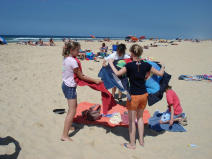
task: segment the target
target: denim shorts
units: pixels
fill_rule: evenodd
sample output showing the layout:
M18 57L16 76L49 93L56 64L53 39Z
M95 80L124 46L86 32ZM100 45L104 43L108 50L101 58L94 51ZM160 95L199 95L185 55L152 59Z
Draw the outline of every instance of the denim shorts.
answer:
M68 86L64 84L64 81L62 84L62 88L65 98L70 99L76 99L77 98L76 87L68 87Z

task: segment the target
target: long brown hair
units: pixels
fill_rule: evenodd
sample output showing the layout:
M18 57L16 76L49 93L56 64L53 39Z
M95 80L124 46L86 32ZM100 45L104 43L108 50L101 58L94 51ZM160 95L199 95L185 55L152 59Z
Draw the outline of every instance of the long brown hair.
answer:
M76 42L69 42L65 43L65 44L63 48L62 55L63 56L65 57L70 55L70 50L73 50L80 47L80 43Z

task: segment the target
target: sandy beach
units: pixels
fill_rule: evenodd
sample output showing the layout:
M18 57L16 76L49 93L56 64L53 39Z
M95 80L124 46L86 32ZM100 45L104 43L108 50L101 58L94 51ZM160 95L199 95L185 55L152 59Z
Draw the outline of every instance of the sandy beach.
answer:
M0 46L0 72L1 76L0 81L0 137L3 138L9 136L15 139L18 143L21 149L17 159L93 159L97 158L102 159L114 158L119 159L139 159L143 158L148 159L180 159L212 159L212 148L212 107L212 82L204 81L188 81L178 80L179 76L185 74L189 75L212 74L212 41L202 41L198 43L187 41L181 41L175 45L160 43L158 47L149 47L149 49L144 49L143 57L150 57L165 64L165 71L172 75L170 84L178 95L184 111L188 117L188 125L185 127L188 132L169 132L159 133L152 130L146 125L144 139L145 143L145 147L140 147L137 139L136 150L130 150L120 145L128 140L128 129L123 127L110 128L102 126L75 124L77 131L71 132L73 142L62 142L60 139L64 124L65 114L60 115L52 112L53 109L60 108L65 108L67 111L67 102L61 90L62 76L62 63L63 57L61 56L63 44L62 42L56 42L56 46L36 46L20 45L13 43L6 45ZM101 96L99 92L93 90L88 87L77 87L78 103L85 101L88 102L101 104ZM96 79L102 64L101 58L99 63L92 60L88 60L81 61L84 73ZM89 49L96 53L98 52L102 42L90 42L80 41L82 50ZM163 99L151 107L146 107L152 116L156 110L165 111L167 105L165 95ZM0 154L11 154L15 152L15 145L11 143L8 145L0 145ZM125 43L127 47L127 53L129 53L129 47L134 43L127 43L123 40L118 43ZM105 42L110 50L115 41ZM137 43L143 46L153 42L146 40L147 41ZM193 148L191 144L195 145Z

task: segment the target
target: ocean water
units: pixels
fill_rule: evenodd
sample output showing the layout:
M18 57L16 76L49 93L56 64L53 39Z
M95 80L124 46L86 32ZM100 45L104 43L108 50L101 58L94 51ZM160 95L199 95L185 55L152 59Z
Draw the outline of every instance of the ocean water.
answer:
M62 41L65 37L66 39L68 38L72 40L103 40L104 38L108 38L112 40L122 40L125 38L123 37L99 37L93 38L90 36L62 36L46 35L0 35L1 37L5 38L5 39L8 43L15 42L21 42L28 41L30 40L34 42L40 40L38 39L42 39L45 42L49 41L50 37L51 38L55 41Z

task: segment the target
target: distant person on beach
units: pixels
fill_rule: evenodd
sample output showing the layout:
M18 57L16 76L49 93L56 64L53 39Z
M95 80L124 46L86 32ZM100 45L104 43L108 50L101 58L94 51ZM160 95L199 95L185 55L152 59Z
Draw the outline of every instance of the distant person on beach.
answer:
M77 95L76 90L77 84L74 78L74 74L79 78L82 80L93 82L97 84L98 84L102 81L100 80L91 78L83 74L82 73L77 62L75 58L76 58L79 52L80 48L80 44L77 42L70 42L64 45L63 52L62 54L64 58L63 63L63 67L62 80L63 78L62 88L64 95L67 100L69 109L68 110L67 115L65 119L64 125L64 129L61 138L62 141L72 141L72 140L68 135L70 129L73 122L73 119L76 113L77 101Z
M100 48L100 52L97 53L97 56L100 56L104 58L107 54L108 47L104 44L106 43L102 43L102 46Z
M110 65L112 69L117 76L122 76L120 75L126 74L129 79L130 85L130 91L131 99L128 99L126 105L128 109L129 127L129 133L130 141L131 142L122 144L127 148L131 149L135 149L136 147L135 142L136 126L135 121L137 116L137 121L139 137L139 142L141 146L144 146L144 142L143 137L144 130L143 113L147 103L147 99L148 95L145 85L145 83L146 75L150 72L157 75L162 76L163 76L164 72L164 68L163 64L160 71L159 71L155 69L149 64L140 59L141 54L142 55L143 51L142 47L136 44L135 44L131 46L130 50L131 54L132 62L126 64L123 68L118 71L115 67L112 58L109 62Z
M55 46L55 44L52 38L50 38L49 42L49 46Z
M29 45L35 46L35 44L30 40L26 43Z
M49 46L49 44L45 43L44 43L42 39L38 39L40 40L36 42L36 45L43 46Z
M102 45L100 49L100 52L103 52L107 53L108 48L105 43L102 43Z
M175 121L176 121L182 124L182 125L186 125L187 123L187 118L185 117L185 113L183 113L183 110L181 106L180 101L177 95L174 90L173 90L171 86L167 86L166 91L166 97L168 105L168 110L164 113L163 114L161 117L160 123L162 124L169 123L171 127Z
M116 44L112 45L112 52L116 52L117 50L117 48L119 44L119 42L116 42Z
M117 52L115 52L104 58L103 63L103 64L101 65L106 66L106 64L110 59L117 60L130 58L130 57L129 55L125 53L126 47L126 45L124 44L119 44L117 47ZM118 95L118 99L120 103L122 99L122 93L119 89ZM115 97L116 87L112 88L112 93L113 97Z
M44 43L42 39L39 39L38 43L37 44L37 45L42 46L44 45Z

